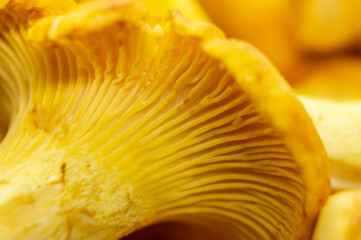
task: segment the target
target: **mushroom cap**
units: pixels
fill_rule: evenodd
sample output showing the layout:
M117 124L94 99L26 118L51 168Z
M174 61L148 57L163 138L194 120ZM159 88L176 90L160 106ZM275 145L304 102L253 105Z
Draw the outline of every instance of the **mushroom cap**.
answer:
M183 16L190 20L195 21L204 21L209 22L210 20L207 14L202 7L198 1L199 0L137 0L145 5L148 11L153 15L162 16L166 17L170 9L176 9L180 11ZM102 1L100 0L76 0L76 2L81 3L95 1Z
M10 123L7 134L0 145L1 164L0 173L0 239L117 239L143 227L162 222L187 222L221 235L223 239L309 239L319 209L329 194L329 176L326 155L319 137L302 105L279 74L263 55L247 43L226 39L220 30L209 24L191 22L173 10L165 19L148 15L143 5L135 1L96 1L78 5L71 1L30 1L13 0L0 2L0 61L5 64L0 69L1 91L7 97L5 101L12 109Z

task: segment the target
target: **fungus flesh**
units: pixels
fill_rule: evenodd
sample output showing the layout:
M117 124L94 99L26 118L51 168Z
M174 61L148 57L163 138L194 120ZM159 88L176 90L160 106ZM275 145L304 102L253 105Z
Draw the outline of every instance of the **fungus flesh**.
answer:
M7 132L0 145L0 239L119 239L137 230L157 223L182 222L203 228L220 235L222 239L308 239L320 207L326 199L329 189L328 167L323 146L310 120L301 104L271 64L256 50L246 43L226 39L219 30L208 24L190 22L175 12L164 18L149 16L142 5L134 1L109 1L91 2L78 5L71 1L30 1L0 1L0 92L12 112Z

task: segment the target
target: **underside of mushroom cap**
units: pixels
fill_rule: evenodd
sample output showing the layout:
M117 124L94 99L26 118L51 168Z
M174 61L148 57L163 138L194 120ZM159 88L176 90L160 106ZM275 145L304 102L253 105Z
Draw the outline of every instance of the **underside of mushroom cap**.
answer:
M0 173L0 239L117 239L143 227L160 222L179 221L201 226L225 239L308 239L320 207L327 197L329 189L328 168L323 147L304 109L280 76L262 55L246 43L225 39L220 30L206 23L192 23L173 11L167 18L149 16L142 5L134 1L98 1L52 11L48 0L46 11L38 5L43 1L32 1L35 7L25 6L17 1L10 1L0 13L0 91L11 110L10 125L6 136L0 145L1 164Z

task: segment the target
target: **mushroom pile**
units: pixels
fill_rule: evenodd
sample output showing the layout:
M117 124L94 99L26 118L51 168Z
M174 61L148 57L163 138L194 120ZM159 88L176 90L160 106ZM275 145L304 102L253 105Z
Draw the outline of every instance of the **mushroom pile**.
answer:
M178 240L195 239L204 240L271 239L311 239L320 209L325 203L330 192L330 169L327 154L335 143L328 136L341 136L337 128L350 122L339 122L330 129L330 119L358 109L360 105L335 105L305 96L297 96L275 67L257 50L246 42L226 38L220 29L211 24L199 4L192 0L177 3L169 1L161 8L156 8L152 1L116 0L83 1L63 0L0 0L0 165L0 239L10 240L55 239L134 240L159 239ZM334 219L334 214L354 208L347 205L337 211L333 210L346 197L340 196L327 203L321 214L321 219ZM329 225L321 222L313 238L323 240ZM345 182L345 171L340 171L340 189L353 183ZM167 8L189 9L184 14L197 21L189 20L176 11ZM348 221L344 221L343 229L349 229ZM356 199L361 194L350 194ZM354 236L360 233L354 228Z

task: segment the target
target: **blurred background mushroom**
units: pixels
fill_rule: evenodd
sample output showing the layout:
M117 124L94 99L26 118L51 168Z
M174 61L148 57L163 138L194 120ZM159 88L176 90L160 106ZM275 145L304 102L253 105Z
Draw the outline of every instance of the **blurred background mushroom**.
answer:
M330 197L322 210L320 214L319 219L314 232L312 240L325 240L323 239L332 240L361 240L361 189L359 188L357 189L347 190L341 191L335 194Z
M327 1L323 0L303 0L301 1L297 1L296 5L298 13L297 16L297 27L295 34L300 45L304 50L316 53L321 53L328 54L328 53L360 49L361 31L361 21L359 20L361 9L361 1L357 0L331 0Z
M265 54L277 67L283 74L294 68L300 60L301 51L297 48L294 33L295 25L293 7L295 1L289 0L256 0L252 1L246 0L199 0L213 22L223 30L228 37L241 39L251 43Z

